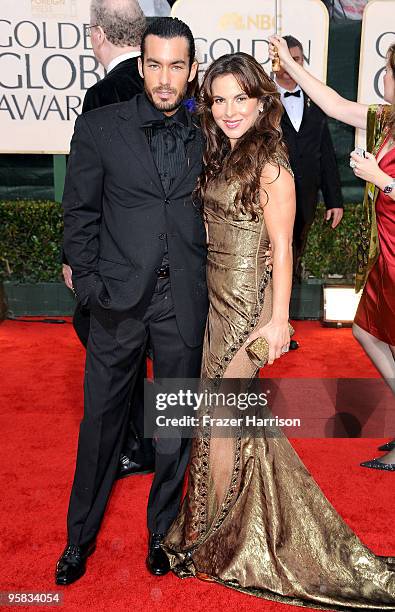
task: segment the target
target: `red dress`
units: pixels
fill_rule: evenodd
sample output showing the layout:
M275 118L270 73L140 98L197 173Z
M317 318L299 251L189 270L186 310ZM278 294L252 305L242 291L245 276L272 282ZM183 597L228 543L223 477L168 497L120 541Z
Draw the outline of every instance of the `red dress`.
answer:
M378 234L380 249L379 257L370 272L360 301L354 322L362 328L385 343L395 346L395 201L380 190L376 203L376 213ZM395 146L383 156L379 163L380 169L390 176L395 178ZM378 157L387 140L386 138L376 156Z

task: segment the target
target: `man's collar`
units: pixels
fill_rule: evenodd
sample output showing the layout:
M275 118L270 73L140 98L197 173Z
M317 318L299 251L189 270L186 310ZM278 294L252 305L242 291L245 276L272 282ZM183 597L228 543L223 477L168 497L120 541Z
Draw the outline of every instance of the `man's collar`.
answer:
M140 51L131 51L133 52L128 52L120 55L114 58L109 64L107 68L107 74L122 62L128 59L130 59L138 57L141 55Z
M167 116L153 105L145 93L144 93L137 97L139 117L141 121L141 125L153 121L164 120ZM186 127L190 127L192 123L190 113L186 111L184 104L182 102L177 111L168 119L173 119L181 123Z
M297 91L300 90L302 91L300 86L297 84L295 88L290 90L285 88L278 84L277 80L276 82L276 86L280 94L283 96L285 92L289 91L292 92L292 93Z

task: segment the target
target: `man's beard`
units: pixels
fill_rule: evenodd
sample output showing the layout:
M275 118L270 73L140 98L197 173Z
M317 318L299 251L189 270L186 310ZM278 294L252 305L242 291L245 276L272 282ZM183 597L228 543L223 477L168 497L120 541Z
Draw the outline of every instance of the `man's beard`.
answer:
M183 91L180 91L176 98L173 102L167 101L159 102L161 101L155 101L153 97L154 93L167 92L171 92L172 94L176 94L177 90L170 88L156 87L151 91L145 90L145 92L150 101L156 109L162 112L169 112L177 110L185 96L187 91L187 84L186 84Z

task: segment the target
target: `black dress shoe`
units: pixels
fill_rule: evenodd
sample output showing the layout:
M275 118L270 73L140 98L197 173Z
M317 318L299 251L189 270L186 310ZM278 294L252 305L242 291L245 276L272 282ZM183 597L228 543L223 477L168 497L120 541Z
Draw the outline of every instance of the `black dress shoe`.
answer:
M121 479L126 477L130 475L143 474L148 474L154 472L154 464L152 463L147 464L134 459L130 458L126 455L122 454L120 458L119 466L118 468L117 479Z
M377 450L384 451L390 451L394 449L395 449L395 440L393 440L391 441L386 443L377 448L379 449Z
M289 350L297 350L299 347L299 343L295 340L291 339L290 341Z
M73 583L83 576L86 570L86 559L94 552L96 545L95 541L94 541L82 546L68 544L58 562L56 568L55 581L57 585L68 585Z
M149 543L148 555L146 561L147 567L151 574L158 576L162 576L166 574L170 571L170 565L168 557L164 551L161 546L161 542L164 538L164 534L151 533Z
M388 464L382 462L378 459L376 457L375 459L366 461L359 464L363 467L388 471L395 471L395 464L390 463Z

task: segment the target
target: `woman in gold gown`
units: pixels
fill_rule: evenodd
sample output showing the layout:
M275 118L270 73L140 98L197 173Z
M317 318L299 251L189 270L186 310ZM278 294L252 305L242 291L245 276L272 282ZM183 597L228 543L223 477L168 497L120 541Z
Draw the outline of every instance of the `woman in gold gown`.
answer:
M174 572L181 577L195 576L205 580L212 580L244 592L279 602L320 609L353 610L395 610L395 572L391 570L394 559L377 557L363 544L335 511L281 432L274 435L219 437L212 430L210 435L201 434L193 440L188 487L181 509L163 544ZM245 350L250 341L263 335L270 345L269 364L288 350L289 343L288 312L292 273L292 230L295 208L294 186L279 128L282 109L275 85L252 56L238 53L219 58L207 70L201 90L200 117L207 144L204 159L204 172L197 187L203 200L208 232L208 262L207 275L210 305L203 355L202 378L217 379L220 386L226 387L228 379L252 379L258 371ZM270 240L273 252L273 271L271 276L264 255Z

